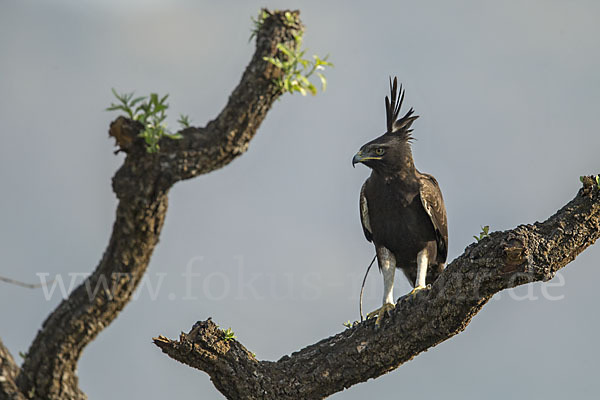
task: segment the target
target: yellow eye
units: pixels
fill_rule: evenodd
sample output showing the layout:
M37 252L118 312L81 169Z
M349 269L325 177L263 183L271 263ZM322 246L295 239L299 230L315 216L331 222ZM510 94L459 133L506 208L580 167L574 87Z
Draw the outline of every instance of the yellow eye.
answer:
M384 149L382 148L377 148L375 151L376 154L379 155L383 155L384 153Z

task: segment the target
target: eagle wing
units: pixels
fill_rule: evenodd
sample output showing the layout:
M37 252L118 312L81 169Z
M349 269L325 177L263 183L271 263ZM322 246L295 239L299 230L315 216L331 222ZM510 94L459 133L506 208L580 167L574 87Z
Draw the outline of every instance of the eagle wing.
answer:
M362 227L366 238L370 243L373 237L370 223L368 207L367 199L365 194L365 190L367 183L368 179L361 187L359 204L360 210L360 214Z
M432 175L422 173L418 173L420 185L420 197L423 206L430 218L436 232L437 250L437 260L441 263L445 263L447 258L448 246L448 232L446 211L442 194L437 181Z

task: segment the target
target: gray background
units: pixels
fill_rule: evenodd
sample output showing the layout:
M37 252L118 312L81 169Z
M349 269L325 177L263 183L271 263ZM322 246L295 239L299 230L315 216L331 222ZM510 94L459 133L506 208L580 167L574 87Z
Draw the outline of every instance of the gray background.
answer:
M197 321L211 316L223 327L232 327L239 339L260 358L273 360L343 329L342 322L357 318L359 280L374 251L362 236L357 209L358 190L369 171L363 166L351 169L351 157L362 144L384 132L383 100L389 75L397 75L406 88L406 106L413 106L421 117L416 123L414 151L417 167L438 177L445 197L450 225L450 260L462 252L485 223L497 231L545 219L573 197L580 185L578 175L597 172L600 51L600 3L593 1L390 1L386 2L312 1L1 1L0 6L0 112L2 143L0 147L0 217L1 275L32 282L40 281L36 273L59 274L67 285L72 273L89 273L100 259L110 233L116 203L109 180L122 161L107 136L108 124L117 114L102 111L112 100L110 90L170 93L170 123L174 126L178 113L186 113L200 126L219 112L255 49L248 41L251 21L261 6L301 8L309 53L329 54L336 67L328 72L329 89L316 97L284 96L272 109L247 153L225 169L177 185L171 192L169 214L144 285L116 321L86 349L79 365L80 384L91 398L221 398L206 375L167 358L150 341L158 333L174 337ZM589 249L548 284L535 284L497 295L464 332L391 373L332 396L337 399L361 399L371 395L420 399L590 398L598 393L597 287L600 276L597 247ZM29 290L0 283L0 335L14 355L27 349L41 323L60 301L60 290L47 297L41 289ZM376 271L368 278L366 309L380 306L381 278ZM396 298L410 289L407 281L397 273ZM186 265L199 275L185 283ZM153 296L146 283L157 289Z

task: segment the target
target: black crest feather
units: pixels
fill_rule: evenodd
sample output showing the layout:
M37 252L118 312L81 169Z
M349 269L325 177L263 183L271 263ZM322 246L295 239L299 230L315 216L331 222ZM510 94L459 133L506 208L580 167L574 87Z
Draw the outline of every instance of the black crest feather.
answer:
M413 130L410 129L412 123L420 116L414 115L414 110L412 107L402 118L398 119L399 112L403 102L405 93L401 84L398 94L397 77L394 77L393 82L390 76L390 97L386 96L385 99L387 123L387 132L390 133L409 133Z

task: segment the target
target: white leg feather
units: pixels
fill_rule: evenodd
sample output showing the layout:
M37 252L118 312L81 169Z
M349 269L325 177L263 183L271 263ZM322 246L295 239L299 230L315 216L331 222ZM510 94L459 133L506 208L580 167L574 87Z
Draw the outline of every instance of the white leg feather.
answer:
M377 256L379 265L383 274L384 282L383 302L382 307L368 314L367 319L376 317L375 325L379 327L384 315L394 309L395 305L393 294L394 277L396 264L395 256L388 250L385 248L381 247L377 249Z
M385 248L381 248L378 252L378 258L381 269L383 276L384 283L383 300L382 304L393 304L395 303L393 295L394 275L395 275L396 263L394 255L390 251Z
M426 278L428 266L428 254L426 249L424 249L417 254L417 279L416 277L415 287L426 287Z

